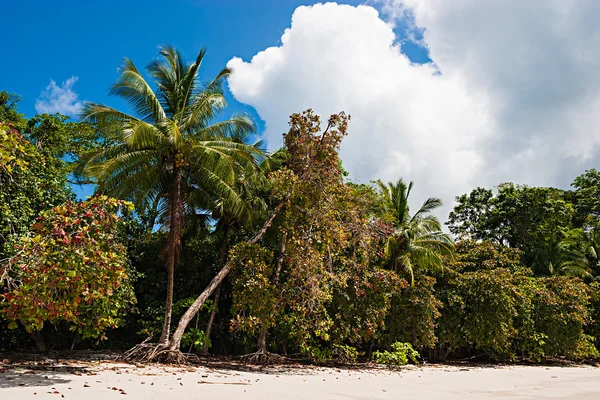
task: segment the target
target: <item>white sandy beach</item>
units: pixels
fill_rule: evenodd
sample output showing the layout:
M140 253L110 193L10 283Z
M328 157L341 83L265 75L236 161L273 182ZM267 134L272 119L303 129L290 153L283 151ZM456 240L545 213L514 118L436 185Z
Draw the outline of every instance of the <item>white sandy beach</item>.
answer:
M203 367L183 368L152 366L146 367L100 362L94 364L73 362L68 364L28 368L27 365L10 366L0 374L0 399L83 399L87 400L130 399L245 399L249 400L268 399L401 399L512 399L516 400L559 399L600 400L600 368L588 367L543 367L534 366L468 367L442 366L408 367L398 371L379 369L296 368L272 367L260 370L244 371Z

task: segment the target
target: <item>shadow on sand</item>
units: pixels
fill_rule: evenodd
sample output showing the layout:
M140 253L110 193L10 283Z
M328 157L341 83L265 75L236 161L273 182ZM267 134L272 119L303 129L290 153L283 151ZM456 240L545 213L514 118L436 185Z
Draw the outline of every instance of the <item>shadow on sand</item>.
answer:
M51 386L57 384L63 384L71 382L69 378L70 372L64 371L42 371L38 372L29 370L12 369L8 369L1 373L0 374L0 389L16 387L22 387Z
M50 386L57 384L65 384L72 381L71 376L89 374L88 367L82 366L62 365L51 362L33 362L29 361L12 363L5 361L0 364L0 388Z

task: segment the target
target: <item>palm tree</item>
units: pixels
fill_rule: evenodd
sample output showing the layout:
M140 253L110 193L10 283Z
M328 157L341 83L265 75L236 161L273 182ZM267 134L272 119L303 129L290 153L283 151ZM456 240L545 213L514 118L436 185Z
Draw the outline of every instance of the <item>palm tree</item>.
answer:
M532 264L533 270L543 274L554 275L564 275L585 278L592 278L591 271L584 255L578 248L584 237L578 236L568 236L559 240L555 239L551 240L542 247L535 250L533 254L533 260Z
M94 123L107 135L114 135L114 144L88 156L82 163L83 173L98 180L98 190L119 198L132 200L140 210L156 206L162 226L169 231L166 247L168 277L164 324L160 340L163 344L169 342L173 296L174 271L179 259L184 214L197 205L189 201L193 193L200 191L226 199L232 204L239 202L239 196L234 187L237 175L242 171L252 171L261 153L258 148L238 139L256 131L253 122L245 115L234 115L229 119L213 122L226 105L222 87L225 80L232 72L229 68L222 69L213 80L204 83L199 80L198 73L206 52L202 48L193 63L186 64L179 51L170 46L163 46L159 48L160 58L151 62L146 69L153 81L156 90L146 81L131 60L125 59L119 78L109 92L125 100L134 112L129 114L102 104L86 103L82 115L84 120Z
M394 183L390 182L386 185L381 181L376 181L387 209L391 214L393 220L394 232L386 241L385 252L390 261L391 267L396 270L402 269L410 275L412 285L414 285L414 268L443 270L443 257L453 255L454 245L451 236L442 232L440 222L431 212L442 205L440 198L428 198L414 215L410 216L409 203L409 198L414 182L407 184L401 179Z

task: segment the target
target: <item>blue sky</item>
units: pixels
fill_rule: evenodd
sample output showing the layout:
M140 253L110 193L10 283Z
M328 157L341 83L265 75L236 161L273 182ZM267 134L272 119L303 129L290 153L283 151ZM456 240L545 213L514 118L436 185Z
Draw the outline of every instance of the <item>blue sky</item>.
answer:
M117 78L117 68L125 56L132 59L141 68L156 55L157 45L163 43L173 44L184 52L191 60L201 46L209 48L202 74L207 79L217 73L233 55L249 57L265 46L275 45L289 22L292 11L302 2L290 0L272 2L179 0L169 1L85 1L75 0L57 2L37 1L16 1L3 6L6 14L20 23L14 39L5 41L5 54L11 54L12 63L3 63L0 86L5 90L22 94L21 110L30 116L35 113L35 100L52 79L60 83L75 75L80 78L73 87L80 99L115 104L116 100L107 97L108 86ZM239 109L242 105L232 103L233 108Z

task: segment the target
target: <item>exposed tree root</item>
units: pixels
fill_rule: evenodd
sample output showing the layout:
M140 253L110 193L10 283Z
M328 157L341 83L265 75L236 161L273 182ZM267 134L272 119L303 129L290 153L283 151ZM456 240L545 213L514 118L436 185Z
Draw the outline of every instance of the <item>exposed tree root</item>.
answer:
M127 362L138 363L150 363L155 362L160 363L181 365L199 361L198 357L193 354L185 354L178 350L170 350L166 344L145 343L141 343L121 355L119 359Z
M261 365L272 364L284 361L285 357L278 354L265 351L257 351L257 352L244 355L240 356L240 359L244 362L250 364L257 364Z

